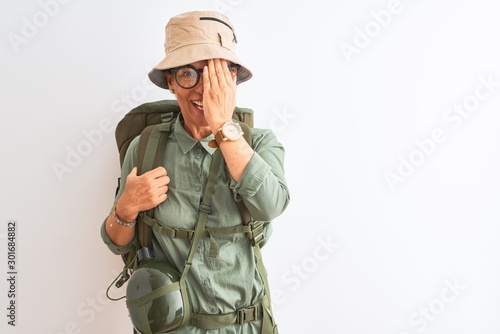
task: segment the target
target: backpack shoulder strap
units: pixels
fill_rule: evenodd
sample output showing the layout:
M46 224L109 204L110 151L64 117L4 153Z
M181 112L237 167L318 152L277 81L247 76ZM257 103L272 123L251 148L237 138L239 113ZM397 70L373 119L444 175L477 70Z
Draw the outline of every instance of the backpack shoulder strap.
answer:
M172 113L170 119L164 119L168 122L149 126L144 129L140 136L139 141L137 155L137 160L138 176L157 167L160 166L163 160L167 140L175 121ZM144 223L139 218L138 223L138 235L139 241L142 247L147 247L152 245L152 230L150 226ZM154 208L145 213L150 217L153 217Z
M177 113L175 110L161 115L161 119L164 123L150 125L143 129L140 135L137 154L137 160L138 176L160 165L163 160L164 154L164 149L170 132L175 122L175 116ZM130 278L129 271L134 270L137 263L137 257L139 250L134 247L127 253L121 256L125 265L123 271L108 288L106 294L110 300L120 300L111 298L108 293L112 284L119 288ZM141 247L151 246L152 242L152 228L146 224L138 216L137 223L138 237ZM146 214L153 218L154 209L150 209ZM141 212L139 216L144 215Z

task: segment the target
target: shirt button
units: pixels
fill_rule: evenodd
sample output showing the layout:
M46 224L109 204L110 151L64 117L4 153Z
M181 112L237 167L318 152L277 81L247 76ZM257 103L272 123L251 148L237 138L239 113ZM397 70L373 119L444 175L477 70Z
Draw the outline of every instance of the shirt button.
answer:
M195 152L195 159L201 159L202 155L201 156L201 151L200 149L196 149Z
M201 187L200 186L196 186L195 189L195 191L199 192L200 190L201 192Z

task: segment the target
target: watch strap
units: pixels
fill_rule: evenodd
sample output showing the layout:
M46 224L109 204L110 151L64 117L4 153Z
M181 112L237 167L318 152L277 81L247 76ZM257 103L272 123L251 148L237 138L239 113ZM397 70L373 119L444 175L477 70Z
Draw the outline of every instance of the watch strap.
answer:
M218 130L214 136L214 139L210 140L208 143L209 146L213 148L215 148L219 147L220 143L223 141L224 141L222 134L222 128Z

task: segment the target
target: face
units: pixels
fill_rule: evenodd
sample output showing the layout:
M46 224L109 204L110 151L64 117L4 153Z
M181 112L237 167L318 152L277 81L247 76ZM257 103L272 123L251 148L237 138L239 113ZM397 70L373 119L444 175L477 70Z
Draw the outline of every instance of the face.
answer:
M190 66L199 72L199 81L193 88L183 88L177 81L175 77L176 74L167 71L167 81L170 89L175 94L181 110L184 120L184 126L191 135L195 134L192 132L198 132L203 128L207 128L208 124L205 117L203 107L203 75L201 70L209 63L205 60L189 64ZM183 73L180 69L177 74L180 79ZM189 73L184 73L192 78L194 70ZM186 86L181 79L180 83L185 87ZM236 76L236 70L234 70L232 75Z

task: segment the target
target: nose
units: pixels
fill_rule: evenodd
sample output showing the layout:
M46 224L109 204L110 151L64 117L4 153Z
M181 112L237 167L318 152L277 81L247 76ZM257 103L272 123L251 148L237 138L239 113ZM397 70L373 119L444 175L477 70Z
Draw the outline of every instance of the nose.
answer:
M197 85L192 88L194 90L198 93L203 94L204 89L203 80L203 76L201 73L197 84Z

